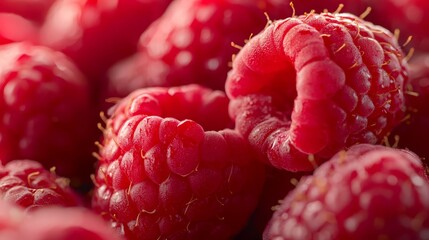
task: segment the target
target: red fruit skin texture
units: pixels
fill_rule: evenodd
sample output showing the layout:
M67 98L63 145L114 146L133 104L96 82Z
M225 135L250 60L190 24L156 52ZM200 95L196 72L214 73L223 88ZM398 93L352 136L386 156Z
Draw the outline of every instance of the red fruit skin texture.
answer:
M94 146L95 134L92 129L95 125L95 120L90 113L93 107L90 103L89 88L87 82L71 61L61 53L47 48L25 43L14 43L0 46L0 54L2 58L0 65L0 90L1 94L0 103L0 159L3 164L16 159L31 159L42 163L45 168L55 167L58 174L67 177L81 181L86 178L89 180L89 174L95 159L91 156Z
M25 41L36 41L38 29L34 23L16 14L10 13L4 13L0 12L0 45L16 42Z
M88 209L80 207L72 207L66 208L53 206L48 208L40 208L33 211L29 212L16 205L4 201L0 201L0 240L21 240L25 239L38 240L72 240L76 239L83 240L120 240L124 239L108 226L108 224L101 217Z
M13 13L21 16L34 22L39 24L42 23L45 18L46 14L51 6L56 0L2 0L0 3L0 12Z
M68 207L81 205L78 197L69 186L69 180L58 176L53 172L47 170L38 162L30 160L14 160L1 167L0 165L0 199L11 202L29 210L33 210L41 207L58 206L63 206Z
M340 150L358 143L379 143L388 132L402 120L406 108L404 98L404 87L408 78L404 55L392 33L380 26L374 25L350 14L324 13L320 14L312 13L276 21L250 40L240 51L234 61L226 83L226 93L231 99L229 111L236 124L238 131L247 139L263 160L278 168L294 171L304 171L311 170Z
M263 29L267 22L264 12L268 13L272 19L282 18L290 15L291 11L287 1L261 0L263 1L233 0L218 1L214 0L177 0L172 3L163 15L149 26L140 37L139 50L136 56L124 61L109 71L108 88L104 94L108 97L123 97L138 88L156 86L177 86L195 83L214 89L223 90L227 73L230 69L231 58L238 50L231 46L231 41L241 46L253 34L257 33Z
M17 228L21 222L21 220L25 214L25 211L21 208L11 203L1 200L0 203L0 239L3 240L12 240L17 239L16 232L17 232Z
M429 54L426 52L422 52L412 57L409 63L409 69L410 79L409 84L407 87L407 96L408 108L406 120L392 130L389 139L392 144L396 143L401 148L406 148L416 153L422 159L426 166L428 166L429 156L429 151L426 139L429 133L429 110L428 106L429 102Z
M107 224L100 216L85 208L77 207L68 208L52 207L53 208L40 209L27 215L19 229L20 234L18 239L47 240L73 240L77 239L82 240L122 240L124 239Z
M341 12L353 13L351 14L360 15L371 5L363 0L327 0L323 1L315 0L298 0L296 1L291 1L296 14L300 15L301 14L310 13L312 10L316 13L320 13L324 11L332 12L336 11Z
M266 228L262 239L333 239L424 239L428 239L429 218L428 214L429 202L429 183L420 160L416 155L409 151L385 147L380 145L361 144L353 146L347 151L340 152L327 162L316 169L313 175L301 180L295 189L280 204Z
M141 89L133 92L113 107L108 120L100 153L100 159L95 181L96 186L92 201L92 208L104 216L128 239L229 239L239 232L256 206L263 185L265 168L255 158L253 153L245 141L236 131L227 128L231 121L227 116L228 100L224 92L211 90L198 85L186 85L186 86L166 88L160 87Z
M138 39L145 28L153 21L160 16L171 1L172 0L147 0L145 1L135 0L57 0L48 13L45 23L41 29L40 43L42 44L61 51L71 58L92 83L94 94L98 92L98 88L104 84L100 81L109 67L114 63L136 51Z

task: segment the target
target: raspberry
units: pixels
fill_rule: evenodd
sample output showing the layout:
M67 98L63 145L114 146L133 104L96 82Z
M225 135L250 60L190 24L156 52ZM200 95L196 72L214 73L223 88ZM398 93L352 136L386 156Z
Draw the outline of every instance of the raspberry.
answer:
M347 152L343 151L335 155L332 159L316 169L313 175L301 180L294 191L285 198L277 209L264 232L264 239L362 239L428 239L429 217L427 213L429 209L429 183L419 158L411 152L385 147L366 144L352 146Z
M166 87L197 83L213 89L224 90L224 84L232 54L238 51L231 46L231 42L241 43L249 38L250 34L259 32L265 25L267 21L263 13L267 11L272 18L289 15L290 8L285 1L261 0L263 1L229 0L220 1L214 0L177 0L172 3L160 19L151 24L140 38L140 51L131 59L114 68L109 75L109 88L106 93L107 97L123 97L139 87L162 86Z
M254 157L247 144L237 132L227 128L231 121L227 116L228 100L224 92L216 91L196 85L166 88L159 87L147 88L134 91L111 109L104 133L104 138L100 151L100 159L95 181L95 188L92 208L103 214L129 239L229 239L241 229L256 206L262 188L264 177L264 169Z
M67 179L59 177L54 173L44 169L40 163L30 160L14 160L1 167L0 165L0 195L2 199L15 203L27 209L33 209L41 207L56 205L63 206L76 206L80 204L77 196L68 185L69 183Z
M50 10L46 20L41 30L41 43L64 53L72 59L92 83L96 94L98 89L103 83L99 82L102 77L109 67L114 63L136 51L139 36L150 23L161 15L171 0L119 0L115 1L109 0L57 0Z
M24 212L22 208L12 203L6 201L0 200L0 233L5 231L7 229L14 229L17 224L18 226L19 222L19 221L26 212ZM0 238L0 239L4 239L5 238Z
M407 148L414 152L421 157L425 164L429 166L429 151L427 142L422 139L426 139L429 133L429 108L427 107L429 102L429 53L423 53L411 58L409 65L409 72L410 76L409 85L407 91L407 100L409 107L409 114L401 124L392 130L389 140L401 148Z
M378 143L402 118L406 109L404 101L404 86L408 78L404 56L393 35L382 27L374 25L350 14L342 13L312 13L275 21L262 32L255 36L244 46L235 59L226 83L226 91L231 100L229 113L235 121L237 129L259 153L262 158L276 167L294 171L314 169L314 165L324 161L340 150L358 143Z
M2 0L0 3L0 12L14 13L36 22L37 23L42 23L45 17L48 10L51 6L56 0Z
M48 208L37 210L27 215L24 219L22 224L18 230L20 235L16 240L22 239L43 240L49 239L60 240L73 240L77 239L82 240L120 240L123 238L107 225L107 223L98 215L92 212L87 209L75 207L73 208Z
M26 19L18 15L10 13L0 13L0 45L16 42L23 41L35 41L37 34L37 28L33 23Z
M315 0L307 0L301 1L288 1L293 3L293 8L297 14L301 14L310 13L311 11L319 13L319 12L328 11L330 12L335 11L340 11L355 14L360 14L364 12L369 5L365 0L329 0L325 1ZM367 0L370 1L372 0Z
M87 209L79 207L62 208L58 207L41 208L27 213L17 206L0 200L0 239L15 240L29 239L34 240L70 240L74 239L85 240L118 240L122 239L116 232L112 230L102 218Z
M90 101L88 84L81 74L70 60L60 53L47 48L24 43L14 43L0 46L0 55L3 59L0 63L0 90L1 94L0 103L0 159L3 164L15 159L31 159L41 162L47 168L56 167L56 171L59 175L72 178L72 184L83 179L89 179L89 174L91 167L94 162L92 157L93 145L95 138L91 125L96 118L91 115L92 108Z

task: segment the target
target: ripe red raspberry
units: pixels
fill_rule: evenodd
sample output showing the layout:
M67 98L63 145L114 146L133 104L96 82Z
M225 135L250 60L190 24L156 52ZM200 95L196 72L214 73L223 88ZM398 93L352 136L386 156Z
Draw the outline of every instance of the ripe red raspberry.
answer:
M37 23L42 23L45 17L48 10L51 6L56 0L0 0L0 12L4 12L13 13L17 14L23 17L36 22Z
M47 48L24 43L14 43L0 46L0 56L2 56L0 63L0 90L1 94L0 103L0 159L3 164L15 159L32 159L40 162L48 169L56 166L56 172L61 176L72 178L74 184L74 178L89 178L89 173L94 162L92 155L95 137L92 130L95 119L91 114L92 108L90 104L89 88L86 81L70 60L60 53Z
M110 66L114 63L136 51L138 39L142 32L150 23L161 15L171 0L59 0L51 7L46 20L41 30L41 43L48 46L61 51L71 58L84 73L94 86L94 91L98 91L100 80Z
M0 198L4 200L9 201L28 209L34 209L39 207L43 207L55 205L64 206L76 206L80 204L78 197L69 186L69 182L68 179L57 176L56 174L45 169L43 167L40 163L30 160L14 160L1 167L0 165Z
M392 33L381 27L374 25L350 14L323 13L319 14L311 13L276 21L250 40L239 53L233 62L233 67L228 76L226 87L227 94L231 98L230 115L236 122L236 127L264 159L276 167L294 171L313 169L314 165L330 157L339 150L357 143L377 143L401 120L405 112L404 93L404 85L407 80L406 61Z
M231 46L231 42L242 44L251 34L255 34L262 30L267 22L264 12L266 12L273 18L289 16L291 10L287 1L264 0L260 1L236 0L176 0L169 7L162 17L150 25L140 38L140 51L133 58L111 70L109 77L109 88L105 94L109 97L123 97L139 87L160 86L176 86L197 83L213 89L224 90L224 85L232 54L238 50Z
M35 25L30 21L18 15L10 13L0 13L0 45L16 42L25 41L36 41L37 31L38 31Z
M409 65L409 73L410 75L409 86L407 86L407 101L409 108L409 113L402 123L400 125L393 129L389 139L389 144L398 144L399 147L403 148L407 148L419 155L427 166L429 166L429 144L423 139L426 139L429 133L429 110L428 106L429 100L429 53L423 53L416 56L411 59Z
M429 224L429 183L419 158L411 152L386 147L366 144L352 146L347 152L340 152L317 169L312 176L302 179L294 191L285 198L277 209L264 232L264 239L350 239L427 239Z
M55 207L53 208L46 208L37 210L28 214L27 214L18 230L19 232L19 236L16 240L24 239L41 240L45 240L49 239L56 240L119 240L124 239L116 232L98 215L84 208L80 208L76 207L72 208L63 208Z
M65 208L57 207L42 208L29 212L24 211L19 207L0 200L0 239L5 240L20 240L24 239L39 240L73 240L77 239L82 240L121 240L122 238L112 229L108 225L100 216L84 208L76 207Z
M108 119L100 154L99 168L96 175L93 208L104 215L129 239L229 239L241 229L256 206L262 188L264 177L264 168L254 157L247 144L239 134L231 129L226 129L232 121L227 117L228 99L222 91L215 91L196 85L166 88L148 88L135 91L118 103L112 110Z

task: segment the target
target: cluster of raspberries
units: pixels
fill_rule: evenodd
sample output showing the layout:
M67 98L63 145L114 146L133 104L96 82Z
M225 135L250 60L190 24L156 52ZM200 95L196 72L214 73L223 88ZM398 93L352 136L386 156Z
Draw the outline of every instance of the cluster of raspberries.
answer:
M167 239L260 240L429 239L429 144L424 140L429 133L429 37L427 33L429 4L426 0L381 1L363 0L144 0L0 0L0 240L91 240L156 240Z

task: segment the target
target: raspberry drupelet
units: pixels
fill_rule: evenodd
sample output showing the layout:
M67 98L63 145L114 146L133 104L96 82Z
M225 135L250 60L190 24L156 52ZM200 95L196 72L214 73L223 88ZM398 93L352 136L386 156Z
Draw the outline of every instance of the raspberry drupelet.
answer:
M429 183L420 159L413 153L408 151L386 147L380 145L360 144L352 146L348 151L342 151L316 169L313 175L302 179L294 190L281 202L265 230L263 239L305 240L316 239L327 239L334 240L347 239L351 240L366 239L429 239Z
M187 85L169 88L157 87L140 89L133 92L110 109L99 153L99 164L95 179L95 189L91 207L103 215L121 232L129 239L228 239L239 232L256 206L263 185L265 169L257 159L244 139L232 128L232 122L228 115L228 99L222 91L216 91L197 85Z
M1 167L0 165L0 199L11 202L29 210L33 210L40 207L61 206L69 207L76 206L82 204L77 194L73 192L69 185L69 180L65 178L57 176L54 172L44 169L40 163L30 160L14 160Z
M408 78L405 57L392 33L380 26L375 25L351 14L343 13L320 13L311 13L275 21L263 31L251 39L239 52L233 62L233 69L229 72L226 84L226 91L231 100L229 112L236 124L238 130L265 161L276 167L294 171L310 170L340 150L358 143L378 143L396 125L402 120L405 111L404 86Z

